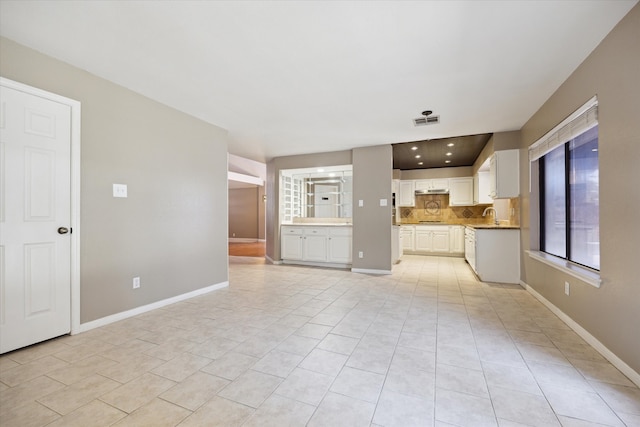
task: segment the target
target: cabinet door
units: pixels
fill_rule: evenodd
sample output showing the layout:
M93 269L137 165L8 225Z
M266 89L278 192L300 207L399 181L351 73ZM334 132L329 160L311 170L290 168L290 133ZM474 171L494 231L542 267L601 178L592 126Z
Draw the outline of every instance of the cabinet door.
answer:
M510 198L519 196L519 150L513 149L511 150L496 151L491 158L490 165L490 193L493 198Z
M401 235L402 247L403 250L412 251L414 250L414 233L413 229L402 227L401 232L400 230Z
M477 173L474 177L474 204L490 204L494 202L490 195L489 172L487 171L482 171Z
M490 159L489 182L489 193L491 198L496 198L497 194L496 192L497 190L497 161L495 153Z
M287 234L283 233L281 237L281 258L287 260L302 260L303 253L302 246L303 240L302 235L291 234Z
M399 187L400 189L400 195L399 206L407 206L411 207L415 206L415 192L414 181L400 181Z
M351 264L352 260L352 246L351 244L352 240L351 236L331 236L327 238L328 248L328 262Z
M430 185L430 189L445 189L445 190L450 188L450 180L448 179L432 179Z
M449 198L449 206L469 206L473 205L473 177L465 177L463 178L453 178L449 180L449 187L450 191Z
M451 226L449 231L450 235L450 253L463 254L465 249L464 243L465 245L464 227L460 226Z
M429 231L420 231L416 230L415 235L415 251L424 251L431 252L433 247L432 240L433 232Z
M445 231L436 231L432 232L432 251L439 253L448 253L450 249L450 242L449 231L447 230Z
M303 259L306 261L327 262L327 239L326 235L305 235L303 239Z
M420 180L415 180L415 190L428 190L432 188L432 180L428 179L422 179Z

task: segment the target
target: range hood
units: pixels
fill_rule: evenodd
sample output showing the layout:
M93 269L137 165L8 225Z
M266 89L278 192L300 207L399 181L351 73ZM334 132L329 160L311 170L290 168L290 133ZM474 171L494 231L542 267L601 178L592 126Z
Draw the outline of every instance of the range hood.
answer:
M424 195L447 194L449 194L449 189L422 189L418 190L415 190L415 196Z

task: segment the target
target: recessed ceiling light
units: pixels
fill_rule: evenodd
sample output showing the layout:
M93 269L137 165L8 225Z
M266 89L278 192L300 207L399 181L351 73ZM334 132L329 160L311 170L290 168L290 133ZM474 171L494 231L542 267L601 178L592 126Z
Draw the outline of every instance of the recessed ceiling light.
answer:
M415 158L419 158L422 156L420 155L416 155Z
M411 146L411 150L415 151L416 150L419 148L417 146L413 146L412 148Z
M324 169L320 168L316 170L318 171L316 172L324 172Z
M452 160L446 160L445 163L447 163L447 164L452 162L450 161Z
M337 175L334 173L329 173L329 177L334 177Z
M455 144L451 142L452 143L448 143L447 146L450 147L454 146Z
M423 165L423 162L418 162L418 165Z
M598 148L594 148L590 151L595 152L599 151L598 150Z
M451 156L452 154L452 152L448 152L447 151L446 156Z

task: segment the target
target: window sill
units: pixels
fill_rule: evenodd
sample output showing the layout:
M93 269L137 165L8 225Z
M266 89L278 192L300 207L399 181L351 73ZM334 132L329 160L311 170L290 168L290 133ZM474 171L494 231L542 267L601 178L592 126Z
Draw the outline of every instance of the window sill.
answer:
M575 264L563 259L538 251L528 250L526 251L530 258L534 259L548 265L583 281L588 284L600 289L602 283L599 272Z

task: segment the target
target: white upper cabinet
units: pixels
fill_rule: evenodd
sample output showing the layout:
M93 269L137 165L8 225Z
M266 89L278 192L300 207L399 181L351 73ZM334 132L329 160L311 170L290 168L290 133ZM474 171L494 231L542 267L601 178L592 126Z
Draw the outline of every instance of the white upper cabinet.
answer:
M483 204L492 204L493 200L490 195L490 182L489 171L479 171L474 177L474 205Z
M421 179L415 181L415 190L449 190L449 179L443 178L445 179Z
M404 207L411 207L415 206L415 182L412 180L402 180L399 184L399 206Z
M519 149L496 151L490 160L490 169L489 173L490 181L490 194L492 198L510 198L519 196Z
M470 206L474 204L473 196L474 182L472 177L463 177L461 178L451 178L448 180L449 186L449 206Z

